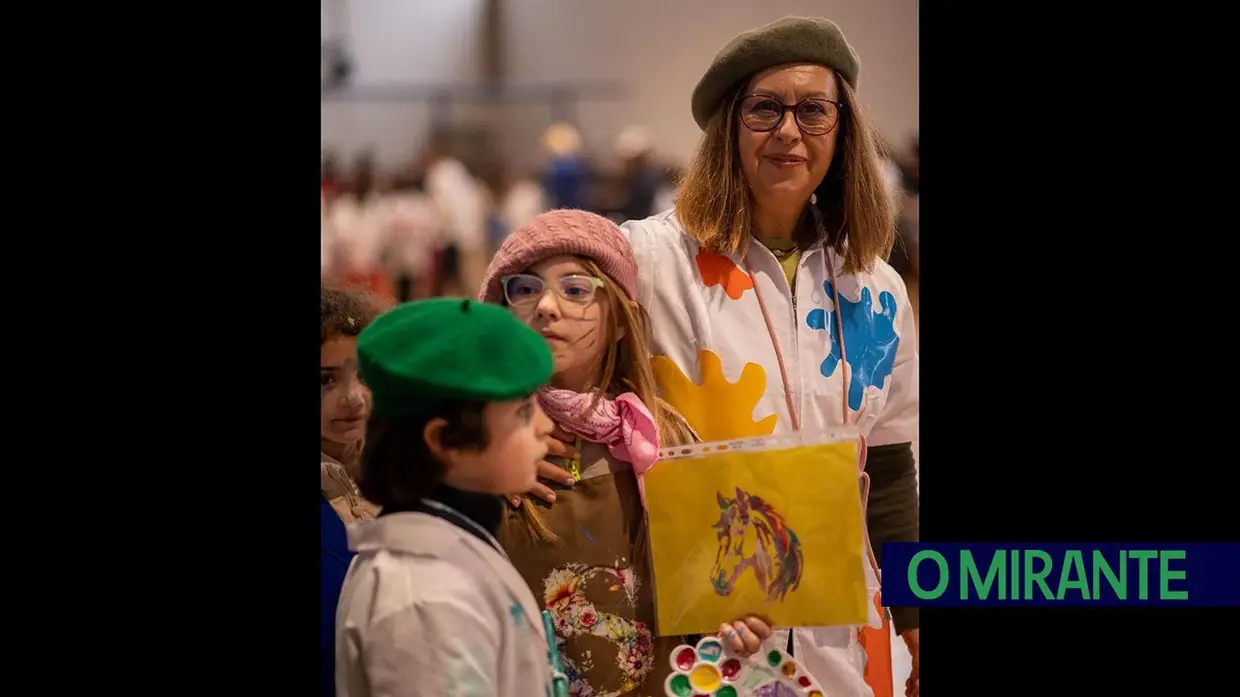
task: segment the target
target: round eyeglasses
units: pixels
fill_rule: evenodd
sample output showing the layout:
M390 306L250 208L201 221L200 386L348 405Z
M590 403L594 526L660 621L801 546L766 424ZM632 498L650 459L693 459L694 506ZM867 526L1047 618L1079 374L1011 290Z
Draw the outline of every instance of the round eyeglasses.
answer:
M831 100L814 98L804 100L794 105L786 105L772 97L764 95L750 95L741 100L739 109L742 122L749 129L756 132L767 132L777 129L782 123L788 110L793 112L795 122L801 132L807 135L824 135L832 131L839 122L843 104Z
M548 284L540 277L530 274L517 274L500 277L509 307L527 308L536 305L546 292ZM594 298L596 291L604 286L603 280L591 276L581 275L562 276L557 282L552 282L550 286L560 298L579 305L588 305Z

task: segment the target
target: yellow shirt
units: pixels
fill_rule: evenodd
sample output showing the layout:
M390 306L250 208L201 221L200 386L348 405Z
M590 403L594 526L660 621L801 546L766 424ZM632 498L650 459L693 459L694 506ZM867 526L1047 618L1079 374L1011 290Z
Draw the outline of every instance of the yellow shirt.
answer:
M754 235L755 239L765 247L772 252L781 265L789 285L795 296L795 280L801 256L801 251L796 242L790 239L786 240L778 239L767 239Z

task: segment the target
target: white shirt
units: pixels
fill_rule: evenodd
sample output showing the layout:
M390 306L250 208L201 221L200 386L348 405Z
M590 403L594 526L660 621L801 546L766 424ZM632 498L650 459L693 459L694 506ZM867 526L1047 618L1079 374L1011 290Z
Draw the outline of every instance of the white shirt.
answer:
M371 197L361 203L350 193L335 200L327 211L327 222L331 228L335 255L352 270L368 271L380 265L382 252L386 242L386 227L384 205L378 197Z
M350 547L357 552L344 582L337 612L336 683L337 697L547 697L550 684L548 646L538 605L525 582L501 551L446 521L426 514L401 512L352 525L349 529Z
M632 244L638 267L638 299L651 317L653 365L662 396L684 415L705 442L785 433L793 431L777 358L753 287L758 284L785 362L794 405L803 430L824 429L845 424L843 375L850 375L849 414L871 446L912 442L917 434L919 396L915 322L903 280L887 263L879 262L871 274L844 275L843 261L818 244L802 252L794 297L778 260L761 244L749 244L748 271L738 256L726 257L701 250L669 211L622 225ZM801 628L794 630L794 652L832 697L863 697L872 693L863 680L864 656L854 628ZM833 264L843 306L844 346L849 362L841 361L826 262ZM867 563L867 580L872 595L879 586ZM878 623L877 612L871 612L870 625ZM775 641L786 641L786 633L780 631Z
M443 158L428 169L425 180L427 192L436 206L442 219L445 237L463 250L484 247L487 241L486 228L486 191L469 173L463 164L455 159Z
M535 217L547 210L546 198L542 187L536 182L529 180L523 179L514 183L504 198L501 211L506 230L509 234L528 223Z
M427 272L433 252L441 240L441 222L429 197L424 194L413 192L395 192L384 197L388 247L393 265L403 272L416 276Z

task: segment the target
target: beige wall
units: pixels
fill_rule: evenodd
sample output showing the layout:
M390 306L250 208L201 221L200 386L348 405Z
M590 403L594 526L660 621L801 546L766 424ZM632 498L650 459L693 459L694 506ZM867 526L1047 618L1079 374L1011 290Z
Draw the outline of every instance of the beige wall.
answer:
M335 4L347 12L347 25L354 68L352 82L359 85L406 83L423 84L474 83L481 70L481 55L478 45L478 29L484 0L321 0L322 34L324 38L335 35L328 4ZM368 146L376 147L381 160L391 164L412 154L423 138L430 122L430 112L424 105L390 104L324 103L321 108L321 147L333 148L346 155Z
M639 122L652 130L658 149L681 159L691 155L699 133L689 111L690 92L716 53L735 34L787 15L821 15L838 22L863 59L860 91L886 135L899 141L918 127L918 0L769 0L626 0L622 2L583 2L579 0L510 0L508 22L510 41L508 75L513 82L568 79L613 79L627 82L633 92L628 102L585 104L579 112L588 143L605 148L623 126Z

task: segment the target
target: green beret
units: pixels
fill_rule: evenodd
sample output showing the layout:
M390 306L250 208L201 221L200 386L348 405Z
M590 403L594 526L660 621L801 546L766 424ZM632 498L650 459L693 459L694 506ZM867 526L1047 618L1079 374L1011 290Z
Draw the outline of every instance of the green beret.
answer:
M719 52L693 92L691 105L694 119L703 130L730 88L740 81L768 68L791 63L817 63L833 69L855 89L860 69L860 59L834 22L820 18L785 17L774 22L736 36Z
M379 316L360 333L357 345L359 371L372 393L374 414L387 417L410 417L423 415L441 399L492 402L510 401L531 394L551 378L555 364L545 339L514 317L507 308L460 298L435 298L403 304Z

